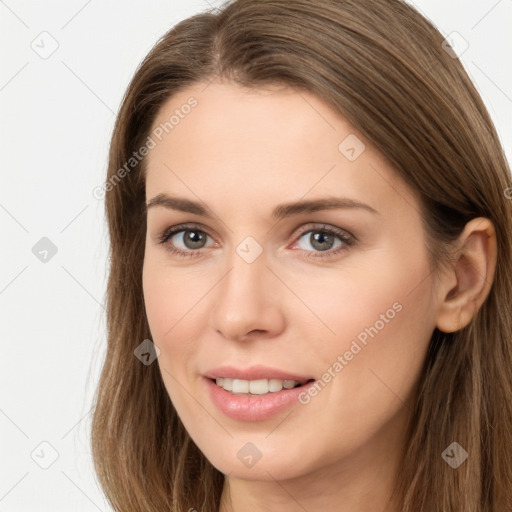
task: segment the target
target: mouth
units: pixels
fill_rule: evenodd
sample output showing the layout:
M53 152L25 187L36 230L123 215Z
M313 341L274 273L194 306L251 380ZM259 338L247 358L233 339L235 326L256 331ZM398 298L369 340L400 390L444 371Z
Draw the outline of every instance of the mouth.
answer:
M266 395L279 392L283 390L293 389L305 386L316 379L304 379L299 381L290 379L263 379L249 380L233 378L209 378L210 381L214 383L219 387L229 392L234 395L249 396L257 396Z
M261 366L255 366L243 369L232 366L225 366L217 369L210 370L203 378L207 395L220 412L233 420L254 422L263 421L282 413L288 408L295 406L300 402L300 396L307 392L318 381L310 375L301 375L280 369Z

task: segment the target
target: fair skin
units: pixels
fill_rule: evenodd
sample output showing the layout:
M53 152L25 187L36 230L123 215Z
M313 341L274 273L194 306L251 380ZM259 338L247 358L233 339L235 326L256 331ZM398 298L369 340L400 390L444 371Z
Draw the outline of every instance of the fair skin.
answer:
M211 211L211 218L158 205L148 208L143 281L145 305L153 341L161 351L158 362L168 394L190 436L212 464L226 476L220 512L268 511L397 512L396 504L388 503L418 379L434 327L449 333L467 325L488 294L496 262L496 245L493 224L483 217L470 221L458 241L455 263L435 280L429 266L417 198L364 136L314 95L289 89L247 91L237 85L215 81L208 86L196 84L170 98L161 109L153 127L163 123L193 95L199 103L147 156L146 202L161 193L196 201ZM203 391L203 372L215 366L260 364L321 378L364 329L375 325L386 311L393 311L377 332L331 381L306 404L296 403L276 416L260 421L242 421L225 416ZM282 203L344 196L365 203L378 212L352 208L303 212L277 220L271 217L272 210ZM331 234L332 246L315 244L311 234L321 233L324 225L352 235L358 240L350 246ZM349 134L355 134L367 147L351 162L337 147ZM247 236L254 237L263 252L250 264L237 253L237 247ZM184 229L203 233L203 246L183 230L161 245L158 239L169 227L184 223L195 225ZM263 456L253 467L246 467L236 455L250 441ZM193 255L181 258L165 249L171 245Z

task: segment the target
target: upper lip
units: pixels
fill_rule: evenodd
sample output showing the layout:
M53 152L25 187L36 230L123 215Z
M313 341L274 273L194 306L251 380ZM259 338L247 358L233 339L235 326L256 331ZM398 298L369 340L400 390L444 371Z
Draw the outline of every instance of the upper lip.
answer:
M302 375L289 372L285 370L259 365L252 366L247 368L243 368L225 365L211 369L204 373L204 376L211 379L222 378L230 378L246 380L272 379L285 380L294 380L302 383L315 378L307 375Z

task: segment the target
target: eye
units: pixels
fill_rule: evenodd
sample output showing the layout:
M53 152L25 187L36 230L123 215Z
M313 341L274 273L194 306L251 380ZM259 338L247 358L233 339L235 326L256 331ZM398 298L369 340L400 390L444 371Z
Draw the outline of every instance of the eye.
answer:
M295 244L301 249L305 258L312 258L333 257L346 250L356 242L355 237L347 232L338 228L324 225L316 226L311 230L311 224L302 229L301 233ZM206 248L208 239L213 240L211 236L206 233L206 231L195 225L179 225L167 229L158 239L160 244L164 245L169 252L179 257L190 257L198 255L202 249Z
M168 251L181 257L187 257L192 256L201 249L205 248L207 239L211 237L203 230L191 225L180 225L167 229L159 238L159 243L163 244Z
M346 250L355 243L355 238L348 233L340 229L324 225L302 232L296 244L307 253L303 256L307 258L314 257L318 258L326 257L330 257L338 254L342 251ZM320 253L326 253L325 255Z

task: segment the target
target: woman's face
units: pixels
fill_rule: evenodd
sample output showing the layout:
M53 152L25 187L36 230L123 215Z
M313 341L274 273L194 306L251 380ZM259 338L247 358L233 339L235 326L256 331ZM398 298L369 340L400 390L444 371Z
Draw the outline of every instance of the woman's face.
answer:
M393 460L398 454L410 402L436 320L436 302L417 198L376 150L350 124L312 94L285 89L249 91L236 85L216 83L197 84L173 96L163 107L154 123L147 163L146 197L148 208L143 282L146 311L154 343L160 350L158 362L168 394L190 436L214 466L235 479L281 480L316 474L320 476L325 468L352 471L370 460ZM177 232L160 241L173 226ZM222 389L212 378L224 378Z

